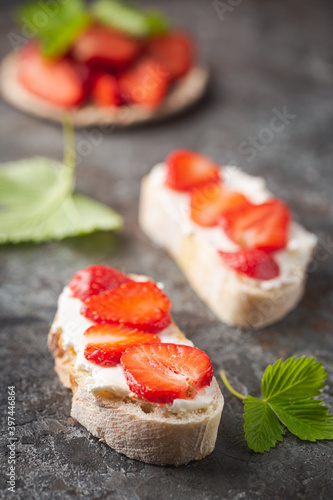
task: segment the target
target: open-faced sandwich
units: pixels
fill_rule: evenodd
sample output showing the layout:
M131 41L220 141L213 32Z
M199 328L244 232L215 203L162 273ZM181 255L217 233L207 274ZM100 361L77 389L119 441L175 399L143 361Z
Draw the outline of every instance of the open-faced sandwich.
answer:
M140 210L140 223L142 228L152 240L166 249L176 261L197 293L221 320L231 325L256 328L275 322L296 306L303 293L307 267L317 242L316 236L308 232L299 224L293 220L290 210L283 201L275 197L267 190L263 179L251 176L232 166L221 167L203 155L185 150L177 150L170 154L164 163L159 164L143 179Z
M19 17L23 31L35 36L26 44L8 55L2 62L0 76L0 87L3 97L14 106L28 113L51 120L62 121L65 113L70 113L75 125L82 126L111 124L124 126L163 118L179 112L190 106L201 97L206 87L208 76L207 70L197 64L194 42L188 33L170 26L163 15L155 12L141 10L114 0L96 0L87 8L78 0L61 2L53 10L41 1L23 8Z
M206 353L194 347L174 323L170 315L171 301L157 284L143 276L125 274L115 269L102 265L94 265L77 272L63 291L59 298L57 313L49 334L49 347L55 359L55 369L64 386L72 389L73 397L71 415L94 435L128 457L159 465L181 465L193 460L199 460L211 453L214 448L223 405L223 398L213 374L212 365Z

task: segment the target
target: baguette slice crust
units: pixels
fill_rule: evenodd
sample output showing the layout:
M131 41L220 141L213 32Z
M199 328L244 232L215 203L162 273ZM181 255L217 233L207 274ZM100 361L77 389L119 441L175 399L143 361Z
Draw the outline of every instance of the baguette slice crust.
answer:
M105 442L115 450L131 458L157 465L182 465L194 460L200 460L211 453L214 449L224 401L215 377L212 382L214 393L214 398L210 405L206 408L175 413L170 411L161 405L129 396L124 399L109 391L105 391L95 394L88 391L85 383L87 377L74 369L76 355L73 349L66 350L62 346L62 329L52 325L48 337L48 343L49 349L55 359L55 369L63 385L73 391L71 416L81 424L96 437ZM186 338L179 330L179 336Z
M198 295L212 310L220 320L230 325L248 328L260 328L278 321L297 305L303 295L306 275L304 270L293 275L291 282L283 283L279 288L263 289L253 280L236 272L224 264L217 251L195 232L188 233L183 231L179 220L171 216L163 203L148 174L142 181L139 215L139 223L144 232L158 245L166 249L179 266Z
M147 110L142 107L133 105L120 107L115 110L97 107L91 103L74 109L69 112L76 127L100 126L103 131L107 132L112 126L124 127L158 121L176 115L195 104L204 95L209 79L209 72L206 67L194 66L188 74L177 82L165 98L161 106L154 110ZM38 117L52 121L62 123L65 115L69 111L60 108L32 94L22 86L17 77L18 61L18 55L13 51L3 59L0 69L0 90L3 97L7 102L20 110Z

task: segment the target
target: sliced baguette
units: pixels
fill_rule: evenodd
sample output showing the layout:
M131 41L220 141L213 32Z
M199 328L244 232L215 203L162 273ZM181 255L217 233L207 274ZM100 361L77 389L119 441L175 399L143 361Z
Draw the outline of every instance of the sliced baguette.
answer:
M301 265L295 267L288 283L282 283L279 287L268 289L261 287L258 281L236 272L223 263L216 249L203 238L199 232L188 230L184 231L182 225L182 214L177 214L166 206L160 193L152 179L151 173L142 180L140 207L139 212L139 222L142 229L155 243L168 251L184 273L192 287L201 298L212 310L220 320L228 324L248 328L259 328L277 321L282 318L297 305L301 298L304 290L306 275L306 269L316 243L316 237L307 232L311 240L311 247Z
M189 73L174 85L159 108L155 110L149 110L139 106L125 106L115 109L100 108L92 104L83 105L70 111L74 126L81 127L99 126L103 132L107 132L112 126L124 127L158 121L180 113L193 105L202 97L206 89L209 77L209 72L205 67L196 66L191 69ZM0 72L0 90L3 98L13 106L29 114L52 121L62 123L65 115L68 111L52 104L32 94L22 86L17 77L18 65L18 55L13 52L6 56L1 63Z
M89 391L86 385L88 374L74 368L77 353L72 349L63 349L63 330L57 326L56 317L48 335L48 346L55 360L55 369L63 385L73 391L71 416L84 426L94 435L117 451L131 458L157 465L172 465L179 466L193 460L200 460L212 452L215 446L216 437L224 401L215 377L212 382L214 396L210 405L206 408L175 412L162 405L135 398L130 392L126 398L115 395L113 392L105 390L96 394ZM178 329L177 335L178 339L186 341L184 334Z

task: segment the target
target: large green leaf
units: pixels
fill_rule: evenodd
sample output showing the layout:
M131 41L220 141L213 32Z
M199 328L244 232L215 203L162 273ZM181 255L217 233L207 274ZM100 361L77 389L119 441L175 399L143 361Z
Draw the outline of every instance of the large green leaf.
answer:
M73 235L89 233L98 229L109 230L120 228L122 222L121 217L108 207L81 195L72 193L74 171L69 167L45 158L33 158L0 165L0 243L27 241L39 242L51 239L60 239Z

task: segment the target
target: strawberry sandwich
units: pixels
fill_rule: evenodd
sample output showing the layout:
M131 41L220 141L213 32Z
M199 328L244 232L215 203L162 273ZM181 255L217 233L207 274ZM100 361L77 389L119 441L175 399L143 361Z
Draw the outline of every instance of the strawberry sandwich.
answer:
M250 328L258 328L279 320L296 306L303 294L307 267L317 242L316 236L294 221L288 206L269 192L262 178L250 176L234 166L222 167L203 155L188 150L176 150L164 162L159 164L143 179L140 208L140 223L143 230L153 241L166 249L179 265L195 290L220 319L228 324Z
M55 359L55 369L64 386L72 389L73 397L71 415L95 436L128 457L159 465L181 465L193 460L199 460L211 453L214 448L223 405L223 398L213 374L212 364L207 354L194 346L176 326L170 314L171 301L158 285L144 276L127 275L115 269L102 265L94 265L77 272L72 278L59 297L58 310L49 334L49 348Z

